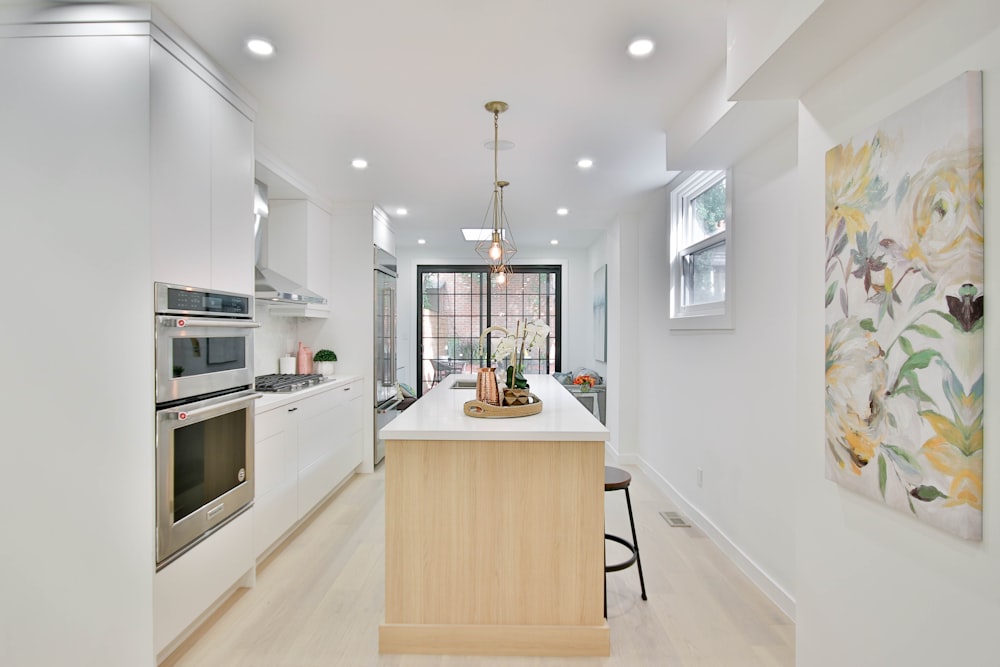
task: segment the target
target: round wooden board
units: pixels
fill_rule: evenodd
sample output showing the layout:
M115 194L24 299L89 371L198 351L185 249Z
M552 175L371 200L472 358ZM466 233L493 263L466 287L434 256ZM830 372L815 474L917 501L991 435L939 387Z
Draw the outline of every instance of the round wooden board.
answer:
M543 405L542 401L534 394L530 394L530 401L527 405L509 406L496 406L477 400L471 400L464 403L464 413L470 417L485 418L506 418L527 416L540 413Z

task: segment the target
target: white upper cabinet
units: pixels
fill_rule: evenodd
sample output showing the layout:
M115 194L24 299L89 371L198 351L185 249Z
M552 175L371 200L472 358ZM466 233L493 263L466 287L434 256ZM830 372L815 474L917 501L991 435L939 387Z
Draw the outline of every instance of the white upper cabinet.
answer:
M209 85L188 66L155 42L150 53L150 135L153 280L244 293L253 293L253 126L252 121Z
M220 290L252 294L254 290L254 240L253 185L254 176L253 127L251 121L219 94L212 97L212 152L211 177L212 191L211 222L211 286Z
M211 284L211 246L206 233L211 223L211 120L213 91L173 56L157 44L153 44L151 50L150 94L152 254L154 280L210 288Z

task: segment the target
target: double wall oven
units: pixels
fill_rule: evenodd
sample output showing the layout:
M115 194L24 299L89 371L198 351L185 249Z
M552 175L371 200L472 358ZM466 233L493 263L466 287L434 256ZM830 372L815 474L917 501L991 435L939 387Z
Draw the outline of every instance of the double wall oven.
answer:
M155 283L156 485L157 566L158 570L251 506L254 494L254 401L261 395L254 391L253 332L256 327L253 296L160 283Z

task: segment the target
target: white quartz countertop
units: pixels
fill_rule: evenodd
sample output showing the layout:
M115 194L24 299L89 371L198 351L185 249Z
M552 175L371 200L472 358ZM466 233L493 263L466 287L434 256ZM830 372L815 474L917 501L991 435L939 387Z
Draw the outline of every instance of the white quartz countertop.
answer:
M266 412L313 395L328 391L345 385L357 380L362 380L362 376L342 375L332 375L326 381L298 391L273 393L263 392L261 397L256 401L255 408L256 413Z
M448 376L380 430L380 437L386 440L476 440L607 441L611 435L608 429L569 392L552 377L547 375L526 375L531 392L540 398L544 406L539 414L512 418L483 418L471 417L464 414L464 402L475 399L476 389L451 389L455 379L475 381L475 374L455 374Z

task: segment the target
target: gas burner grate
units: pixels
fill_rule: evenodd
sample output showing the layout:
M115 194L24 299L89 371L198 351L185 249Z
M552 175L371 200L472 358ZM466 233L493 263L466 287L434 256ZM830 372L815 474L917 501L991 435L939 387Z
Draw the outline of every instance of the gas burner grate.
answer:
M278 392L289 392L299 390L322 383L326 380L325 376L318 374L269 374L255 377L255 387L257 391L277 393Z

